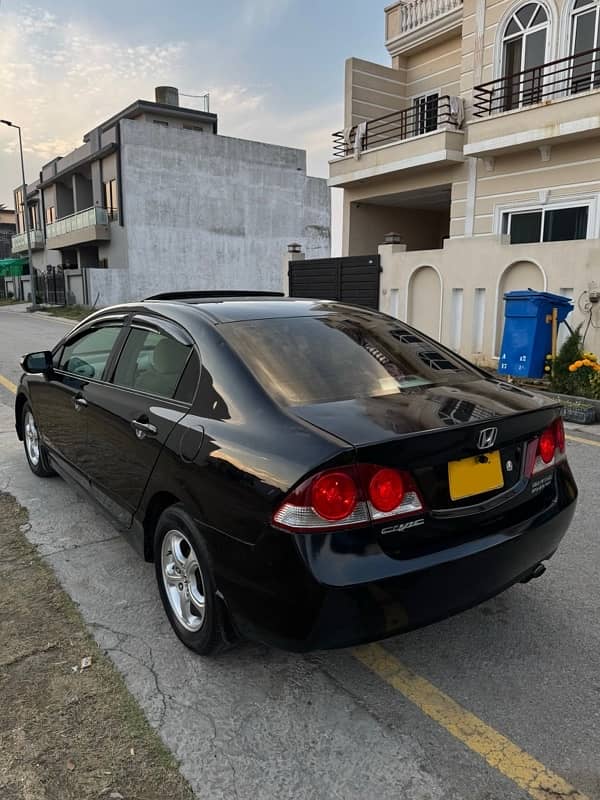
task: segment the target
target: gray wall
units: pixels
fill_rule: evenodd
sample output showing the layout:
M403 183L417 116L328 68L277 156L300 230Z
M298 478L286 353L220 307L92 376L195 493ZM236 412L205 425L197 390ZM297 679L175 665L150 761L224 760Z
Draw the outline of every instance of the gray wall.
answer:
M129 269L111 269L123 264L122 241L118 258L112 258L113 240L104 253L109 261L109 270L90 270L90 293L101 306L168 290L228 288L232 289L281 290L281 259L289 242L299 241L309 257L327 257L330 253L330 210L329 193L325 179L307 178L305 151L214 135L158 126L147 122L125 120L121 121L123 198Z

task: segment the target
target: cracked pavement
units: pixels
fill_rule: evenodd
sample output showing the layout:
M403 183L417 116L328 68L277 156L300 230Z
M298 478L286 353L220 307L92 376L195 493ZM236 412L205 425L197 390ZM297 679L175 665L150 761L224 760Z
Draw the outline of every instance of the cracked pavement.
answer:
M30 524L26 534L54 569L63 586L79 606L89 629L126 679L127 686L176 758L198 797L291 800L354 800L360 798L428 800L523 800L528 794L488 765L357 660L349 650L301 656L283 653L260 645L244 644L210 661L188 652L173 634L160 605L152 566L141 560L90 502L59 479L39 480L31 474L14 433L11 395L0 387L0 488L10 492L29 510ZM385 649L594 800L600 800L600 636L599 606L600 544L596 494L600 481L600 448L570 443L568 452L582 492L573 528L542 579L512 589L480 607L439 624L386 642ZM57 322L11 314L8 323L0 311L0 372L15 382L18 378L17 354L53 343L66 327Z

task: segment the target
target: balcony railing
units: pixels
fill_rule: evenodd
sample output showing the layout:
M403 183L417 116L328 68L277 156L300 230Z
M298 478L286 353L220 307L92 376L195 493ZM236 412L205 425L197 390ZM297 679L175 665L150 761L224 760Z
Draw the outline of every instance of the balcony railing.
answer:
M27 233L21 233L12 236L11 241L11 248L13 253L25 252L28 248ZM42 231L38 229L30 229L30 239L31 249L39 249L44 247L44 236Z
M401 35L428 23L462 6L464 0L412 0L412 2L405 3L400 7L399 26Z
M97 207L93 207L67 216L47 225L46 228L47 238L49 239L72 232L99 225L108 225L109 221L109 216L106 208Z
M348 130L333 133L333 157L344 157L356 152L362 152L386 144L408 139L437 130L442 125L454 125L458 127L455 117L451 110L450 96L442 96L416 102L409 107L366 122L366 130L358 148L355 148L358 125Z
M600 48L576 54L491 81L474 88L474 117L480 117L500 113L540 103L547 100L576 94L600 87Z

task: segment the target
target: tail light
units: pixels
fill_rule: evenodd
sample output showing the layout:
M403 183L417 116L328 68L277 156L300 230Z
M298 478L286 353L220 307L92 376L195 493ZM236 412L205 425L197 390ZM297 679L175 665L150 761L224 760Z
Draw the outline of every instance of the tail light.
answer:
M562 418L558 417L549 427L545 429L539 437L531 441L528 446L526 459L526 472L527 478L537 474L552 467L565 458L565 436Z
M361 464L321 472L306 480L288 495L273 516L273 523L278 527L295 532L332 530L359 526L383 519L391 519L423 511L423 503L413 479L409 473L375 465Z

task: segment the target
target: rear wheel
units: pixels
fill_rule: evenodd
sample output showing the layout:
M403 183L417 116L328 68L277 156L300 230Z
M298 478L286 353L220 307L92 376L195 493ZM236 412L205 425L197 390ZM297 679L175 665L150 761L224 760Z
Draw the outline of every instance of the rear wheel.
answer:
M204 538L194 522L181 505L174 505L162 513L156 528L154 546L154 559L157 583L164 609L177 636L189 648L202 655L213 655L224 649L231 641L226 632L226 613L223 603L217 598L210 556Z
M41 440L37 424L29 403L25 403L22 410L22 426L24 447L26 456L29 466L33 473L40 477L49 477L56 474L50 465L48 454Z

